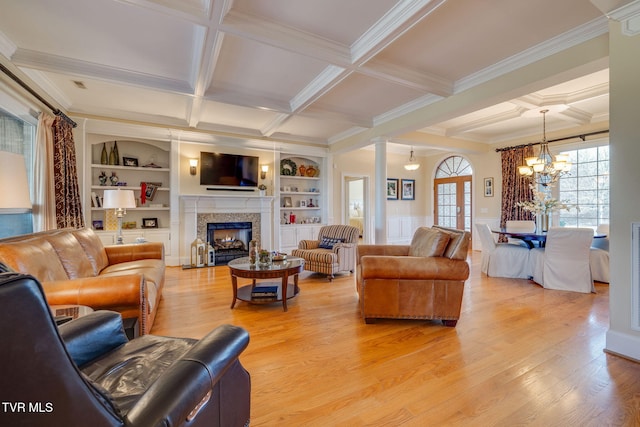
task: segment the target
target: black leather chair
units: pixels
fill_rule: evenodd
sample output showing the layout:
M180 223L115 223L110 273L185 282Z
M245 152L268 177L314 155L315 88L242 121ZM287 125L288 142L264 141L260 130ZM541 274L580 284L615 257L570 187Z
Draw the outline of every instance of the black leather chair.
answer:
M237 358L248 345L249 335L244 329L229 325L219 326L201 340L146 335L129 341L124 332L120 314L109 311L98 311L57 327L39 282L31 276L10 272L0 273L0 364L0 426L91 426L247 426L250 418L250 377Z

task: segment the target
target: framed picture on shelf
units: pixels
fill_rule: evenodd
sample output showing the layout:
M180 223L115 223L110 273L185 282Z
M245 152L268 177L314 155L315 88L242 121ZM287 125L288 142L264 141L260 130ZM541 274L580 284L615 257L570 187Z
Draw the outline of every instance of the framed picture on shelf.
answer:
M387 196L387 200L398 200L398 184L399 180L394 178L387 178L387 190L386 192Z
M93 220L92 223L93 228L96 230L102 230L104 229L103 222L102 220Z
M493 197L494 195L494 181L493 177L487 177L489 178L484 178L484 197Z
M291 197L284 197L283 200L283 207L292 207L292 201Z
M300 207L306 207L307 205L305 200L301 200L300 203Z
M142 221L142 228L158 228L158 222L157 218L143 218Z
M153 200L156 194L157 190L162 184L158 182L145 182L140 185L144 184L145 190L145 198L148 200Z
M401 179L401 200L415 200L415 179Z
M138 167L138 160L137 158L127 157L123 157L123 165L125 166L134 167Z

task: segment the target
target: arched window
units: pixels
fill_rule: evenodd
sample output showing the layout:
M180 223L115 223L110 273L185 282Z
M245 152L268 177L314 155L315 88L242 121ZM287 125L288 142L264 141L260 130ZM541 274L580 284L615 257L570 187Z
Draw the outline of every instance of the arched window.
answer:
M471 231L472 217L471 219L472 184L472 168L468 161L460 156L451 156L441 162L436 171L434 183L434 210L435 214L434 223L443 226Z

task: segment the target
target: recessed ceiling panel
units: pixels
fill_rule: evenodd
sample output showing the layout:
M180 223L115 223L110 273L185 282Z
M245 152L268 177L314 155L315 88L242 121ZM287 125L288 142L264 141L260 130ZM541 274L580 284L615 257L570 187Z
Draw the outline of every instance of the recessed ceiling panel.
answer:
M233 8L244 13L266 18L268 20L318 36L348 46L352 44L370 27L374 24L392 7L399 1L395 0L326 0L316 1L282 0L257 1L253 0L235 0Z
M190 22L129 3L117 1L100 2L99 8L94 1L74 0L63 0L34 2L19 0L3 1L0 17L0 29L21 49L135 72L186 80L191 79L194 59L198 53L193 50L199 46L197 26ZM24 27L28 25L28 32Z
M219 124L225 126L240 128L249 129L259 132L270 122L276 117L277 113L272 111L250 108L208 101L203 104L199 122L210 124Z
M217 90L229 90L233 92L242 92L248 96L267 97L283 102L288 102L303 89L325 68L327 64L311 58L256 42L227 35L225 39L214 75L212 86L207 92L207 96L214 96Z
M550 0L530 1L494 0L489 2L474 0L458 0L446 2L380 54L377 59L402 66L425 71L455 81L481 70L555 36L563 33L578 25L600 17L601 13L592 4L586 5L584 0Z
M354 126L345 123L337 122L333 122L329 120L323 120L301 116L296 116L291 118L278 127L277 131L275 135L282 134L300 138L304 140L315 140L325 142L332 136L346 131Z
M71 79L67 76L47 72L45 77L67 96L71 103L69 110L82 113L93 114L98 111L107 116L121 118L127 118L129 114L135 113L138 120L142 115L151 116L171 117L184 122L187 109L191 98L184 96L130 86L124 86L98 80L82 79ZM87 89L79 89L72 80L81 80Z
M353 114L371 119L389 110L413 100L423 95L418 91L399 85L360 74L353 74L319 99L318 104L323 108Z

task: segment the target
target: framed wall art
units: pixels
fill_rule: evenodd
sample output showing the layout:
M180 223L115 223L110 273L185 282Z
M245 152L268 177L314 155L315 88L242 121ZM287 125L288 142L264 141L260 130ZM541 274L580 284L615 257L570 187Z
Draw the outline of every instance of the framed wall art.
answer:
M401 179L401 200L415 200L415 179Z
M157 218L143 218L142 221L142 228L158 228L158 222Z
M387 200L398 200L398 184L399 180L394 178L387 178Z
M489 178L484 178L484 197L493 197L494 195L494 181L493 177L487 177Z

